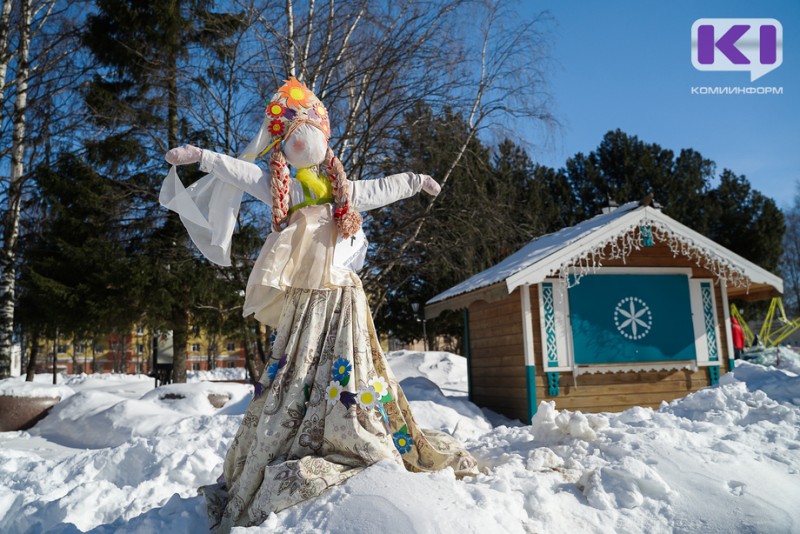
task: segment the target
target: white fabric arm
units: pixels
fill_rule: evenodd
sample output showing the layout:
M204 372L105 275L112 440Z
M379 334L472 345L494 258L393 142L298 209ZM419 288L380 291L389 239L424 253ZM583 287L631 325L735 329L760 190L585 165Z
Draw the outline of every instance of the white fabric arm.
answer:
M271 176L253 163L207 150L203 150L200 162L200 169L241 190L270 205L272 201L271 194Z
M379 208L414 195L420 192L423 188L424 180L423 175L406 172L378 179L372 179L349 182L351 189L351 201L357 211L367 211Z

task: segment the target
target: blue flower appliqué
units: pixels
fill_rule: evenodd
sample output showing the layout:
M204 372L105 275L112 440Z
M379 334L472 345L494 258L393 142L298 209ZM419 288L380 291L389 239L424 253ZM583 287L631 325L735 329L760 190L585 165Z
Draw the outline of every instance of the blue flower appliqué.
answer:
M288 355L284 355L278 362L274 362L269 365L266 370L267 377L271 380L275 379L280 369L284 367L287 363Z
M267 371L267 375L270 380L274 380L279 370L279 366L278 362L274 362L268 366Z
M407 426L405 424L401 429L393 434L393 439L395 446L400 453L404 454L411 450L411 446L414 444L413 440L409 434L407 430Z
M334 361L331 372L333 380L338 381L344 385L346 384L345 380L350 377L349 376L352 369L352 365L347 359L343 358L339 358Z

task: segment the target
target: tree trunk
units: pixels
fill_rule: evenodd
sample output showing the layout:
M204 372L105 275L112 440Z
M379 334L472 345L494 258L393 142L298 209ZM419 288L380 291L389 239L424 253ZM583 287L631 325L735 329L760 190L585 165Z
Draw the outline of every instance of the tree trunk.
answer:
M186 300L182 298L173 311L173 374L172 379L174 383L186 383L186 368L188 333L189 313L188 306L182 303ZM167 141L170 148L178 146L178 91L177 86L178 68L177 43L170 52L167 68ZM174 5L175 11L174 17L180 17L180 1L176 1ZM174 238L175 247L182 247L183 239ZM173 227L181 231L180 224Z
M127 373L127 348L127 335L123 334L121 344L122 350L121 348L120 356L118 362L119 362L117 372L123 374Z
M57 329L53 342L52 359L52 381L53 385L57 385L57 360L59 336Z
M187 310L179 306L174 311L172 324L173 334L173 374L172 379L173 383L186 383L186 367L189 314Z
M29 69L28 58L29 54L31 13L29 0L20 0L19 41L16 80L17 91L13 117L10 179L7 194L7 206L5 216L3 248L0 254L0 268L3 272L0 276L0 379L9 377L13 339L16 269L16 252L19 230L19 219L24 170L25 134L27 103L27 81Z
M218 351L218 337L217 333L212 335L209 335L209 339L207 349L207 367L209 371L213 370L216 366L216 358Z
M8 52L8 38L10 22L10 17L12 4L11 0L2 0L0 7L0 104L4 102L6 83L5 84L8 66L11 56Z
M248 371L249 377L252 384L256 383L259 377L258 367L254 357L254 353L252 349L252 341L250 327L246 319L243 324L243 328L242 330L244 339L245 361L245 365Z
M33 382L35 377L37 361L39 350L39 332L34 332L31 342L32 343L30 352L30 356L27 364L26 381Z

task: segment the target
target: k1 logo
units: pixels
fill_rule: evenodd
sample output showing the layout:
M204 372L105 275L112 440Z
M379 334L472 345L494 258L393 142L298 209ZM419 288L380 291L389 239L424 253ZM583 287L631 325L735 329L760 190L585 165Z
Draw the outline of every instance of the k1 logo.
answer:
M721 19L705 18L696 20L692 27L692 63L695 68L702 71L749 71L752 82L783 64L783 29L779 21L770 18L734 19Z

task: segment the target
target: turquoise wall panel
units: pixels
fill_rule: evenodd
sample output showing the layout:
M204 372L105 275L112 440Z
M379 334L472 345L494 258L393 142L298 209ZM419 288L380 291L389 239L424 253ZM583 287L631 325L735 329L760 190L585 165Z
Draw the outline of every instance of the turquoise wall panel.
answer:
M581 278L580 283L569 289L569 300L575 360L576 364L605 364L696 359L688 277L684 275L622 275L588 275Z

